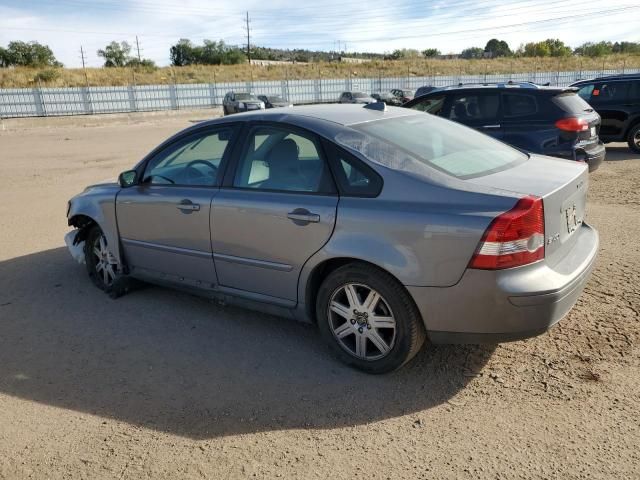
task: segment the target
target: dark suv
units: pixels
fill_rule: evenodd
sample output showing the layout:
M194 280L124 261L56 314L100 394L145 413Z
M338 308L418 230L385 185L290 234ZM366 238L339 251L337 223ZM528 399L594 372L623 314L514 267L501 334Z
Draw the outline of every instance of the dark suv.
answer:
M633 151L640 153L640 73L630 75L620 75L610 76L576 82L572 86L577 87L579 95L592 106L600 114L602 121L600 136L604 142L625 141Z
M577 95L575 88L546 87L525 82L519 83L466 85L438 88L403 105L405 107L420 110L447 118L471 127L522 150L534 153L587 162L591 171L596 170L605 157L605 148L599 138L600 118L593 108Z

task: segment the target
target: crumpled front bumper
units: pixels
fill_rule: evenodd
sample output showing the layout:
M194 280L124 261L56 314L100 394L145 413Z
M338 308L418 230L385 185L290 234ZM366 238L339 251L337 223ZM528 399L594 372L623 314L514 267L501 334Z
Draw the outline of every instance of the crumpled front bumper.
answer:
M74 245L74 241L79 230L75 229L66 234L64 238L65 242L70 253L73 259L79 263L84 265L86 261L85 259L84 246L85 242L83 241L79 242L78 244Z

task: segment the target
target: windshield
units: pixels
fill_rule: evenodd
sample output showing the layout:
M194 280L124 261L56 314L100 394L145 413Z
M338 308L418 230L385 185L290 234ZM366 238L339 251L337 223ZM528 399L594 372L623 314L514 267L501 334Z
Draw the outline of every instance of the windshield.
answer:
M362 92L354 92L353 95L354 98L368 98L369 96L369 95Z
M269 96L268 99L270 102L275 103L273 102L282 103L287 101L282 97L278 96Z
M241 101L258 101L258 100L254 95L247 93L237 93L236 96L236 100Z
M390 168L407 171L429 177L429 171L424 167L431 167L452 176L463 179L485 175L509 168L528 159L528 155L465 126L427 114L417 114L352 125L355 132L342 132L336 137L336 141L359 151L372 160Z

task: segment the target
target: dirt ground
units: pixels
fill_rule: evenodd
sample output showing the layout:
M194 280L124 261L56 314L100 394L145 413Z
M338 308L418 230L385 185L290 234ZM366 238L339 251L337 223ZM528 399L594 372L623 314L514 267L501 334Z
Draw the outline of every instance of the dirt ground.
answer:
M583 478L622 479L640 478L640 322L640 159L621 144L609 146L607 162L591 176L588 219L601 233L601 249L595 273L571 314L542 337L498 346L428 346L404 370L385 376L370 376L351 370L332 358L312 326L215 304L189 295L151 286L114 301L91 285L82 266L75 264L64 247L66 200L92 182L114 177L164 138L202 116L203 112L174 118L150 118L131 123L128 116L100 127L100 121L49 122L47 129L7 122L0 138L0 479L29 478L331 478L336 479L465 478Z

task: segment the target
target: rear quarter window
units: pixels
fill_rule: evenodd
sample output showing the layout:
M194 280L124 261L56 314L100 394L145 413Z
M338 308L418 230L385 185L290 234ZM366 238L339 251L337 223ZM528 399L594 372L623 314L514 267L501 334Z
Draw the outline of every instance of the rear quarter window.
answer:
M574 113L572 114L582 113L586 111L592 110L592 107L582 98L577 94L572 92L568 92L566 93L562 93L553 97L552 102L562 110L567 113Z

